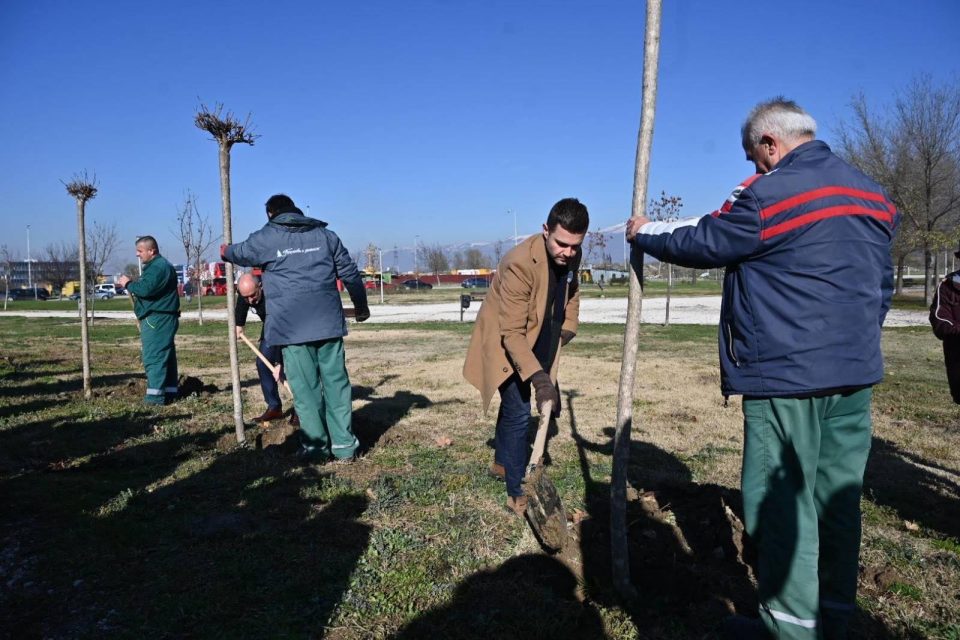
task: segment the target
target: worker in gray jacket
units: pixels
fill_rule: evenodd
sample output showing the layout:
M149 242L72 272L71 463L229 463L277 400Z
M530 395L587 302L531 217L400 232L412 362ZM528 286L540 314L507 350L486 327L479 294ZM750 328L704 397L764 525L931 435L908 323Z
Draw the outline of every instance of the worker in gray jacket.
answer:
M221 252L223 259L238 265L263 267L262 282L270 322L266 324L264 338L271 344L283 347L283 367L295 397L294 404L301 423L302 456L317 461L353 459L359 444L353 432L351 386L345 363L343 337L348 331L337 285L338 278L346 288L355 307L357 321L362 322L370 317L365 288L356 265L336 234L327 228L327 223L305 216L288 196L279 193L266 201L267 224L241 243L224 246Z

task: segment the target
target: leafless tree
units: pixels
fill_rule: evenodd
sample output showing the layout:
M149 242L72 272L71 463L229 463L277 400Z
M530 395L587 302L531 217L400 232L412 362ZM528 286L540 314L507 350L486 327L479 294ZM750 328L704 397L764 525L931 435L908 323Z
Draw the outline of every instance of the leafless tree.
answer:
M0 246L0 269L4 282L4 311L7 311L7 304L8 300L10 279L12 276L12 265L15 259L11 251L8 246L5 244Z
M374 243L369 243L364 252L365 262L366 269L375 273L381 272L382 266L380 263L380 249Z
M960 220L960 83L955 82L936 87L929 76L919 76L903 91L898 92L892 108L874 112L863 95L856 96L852 103L853 117L839 128L840 154L876 180L886 189L903 216L898 237L892 249L898 272L898 289L902 288L902 272L906 256L916 248L923 251L925 279L925 302L930 304L935 283L934 254L945 243L954 240Z
M659 198L650 201L648 211L647 217L656 221L672 221L678 219L680 211L682 208L682 198L678 196L671 196L662 191ZM665 319L664 326L669 326L670 320L670 312L673 276L673 265L667 262L667 284L665 310Z
M642 305L642 291L637 274L642 272L643 257L634 250L631 256L630 282L627 313L617 407L617 420L614 437L611 482L611 544L612 576L615 589L628 602L636 601L637 593L630 578L626 515L626 498L627 474L633 418L634 387ZM647 0L643 77L641 119L637 146L631 216L635 217L643 215L646 203L656 101L661 18L662 14L661 0Z
M445 272L449 270L449 261L443 247L438 244L422 248L424 252L428 270L435 275L438 286L440 283L440 273Z
M66 242L48 244L44 250L45 257L48 264L46 275L53 289L57 290L59 299L63 298L63 289L67 283L74 279L78 257L77 248Z
M497 240L493 246L494 254L494 258L496 265L499 265L503 255L504 244L503 240Z
M215 236L208 217L201 215L196 205L196 197L188 190L185 197L184 202L177 215L178 229L177 235L184 249L188 272L184 278L184 286L192 288L197 294L198 322L203 326L202 288L199 275L202 271L202 265L204 256L216 242L219 238ZM196 285L191 283L196 278Z
M88 237L87 284L87 288L94 289L99 279L103 276L107 264L112 258L119 243L119 238L115 223L101 224L95 221ZM94 307L96 303L96 296L91 297L91 309L90 326L94 325Z
M230 175L230 151L235 144L253 145L258 136L253 133L249 114L245 120L241 121L228 111L224 112L223 104L216 104L212 110L202 103L195 116L194 122L196 127L209 133L218 145L223 226L222 241L228 244L232 243L232 225ZM245 440L239 370L239 361L235 331L235 321L234 312L236 301L234 270L232 263L226 263L228 340L230 357L235 429L238 443L243 444Z
M87 313L87 297L85 287L87 280L87 254L85 224L85 208L88 201L96 197L98 190L96 176L90 177L84 172L75 176L70 182L64 184L68 194L75 199L77 207L78 233L78 259L80 275L81 290L79 298L81 325L81 335L83 390L84 399L92 399L92 386L89 339L89 329Z

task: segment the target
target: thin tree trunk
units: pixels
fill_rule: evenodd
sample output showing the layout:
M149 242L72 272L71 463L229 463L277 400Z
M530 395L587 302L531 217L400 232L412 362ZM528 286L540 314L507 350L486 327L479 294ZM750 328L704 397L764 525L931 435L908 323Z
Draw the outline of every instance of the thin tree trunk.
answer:
M620 596L629 602L635 600L637 593L631 582L626 517L626 492L633 412L634 385L642 303L642 291L639 277L643 272L643 255L632 249L628 304L617 406L617 420L613 446L613 465L611 477L611 546L613 583ZM636 155L632 210L632 217L644 215L647 192L655 113L661 18L662 11L661 0L647 0L641 119Z
M87 299L85 286L86 282L86 254L85 231L85 206L82 200L78 199L77 204L78 226L78 236L79 240L78 247L81 290L79 299L81 326L81 342L83 393L84 399L92 399L92 387L87 308Z
M933 274L932 273L933 252L928 247L924 247L924 295L925 305L929 306L932 302L932 289L935 285L932 281Z
M197 289L197 307L198 311L199 325L202 326L203 324L203 319L202 296L202 290L199 286Z
M226 265L228 340L229 349L235 426L237 442L241 444L245 443L245 432L244 428L237 343L235 330L236 324L234 313L235 306L234 265L228 261ZM232 228L230 182L230 148L225 144L220 142L219 149L220 172L223 218L223 243L232 244Z
M668 263L667 278L668 279L667 284L664 326L669 326L670 322L670 309L673 274L673 267L672 263Z
M895 284L895 295L899 296L902 295L903 289L903 280L906 256L905 254L899 257L897 261L897 270Z

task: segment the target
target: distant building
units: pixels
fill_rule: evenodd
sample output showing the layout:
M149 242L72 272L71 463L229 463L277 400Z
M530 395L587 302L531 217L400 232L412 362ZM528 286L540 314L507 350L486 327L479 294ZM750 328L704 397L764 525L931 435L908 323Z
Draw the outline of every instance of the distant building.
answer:
M65 263L46 261L32 260L28 261L24 260L10 263L10 288L26 288L32 283L49 289L49 282L62 279L57 275L63 275L63 280L79 280L79 263L75 262Z

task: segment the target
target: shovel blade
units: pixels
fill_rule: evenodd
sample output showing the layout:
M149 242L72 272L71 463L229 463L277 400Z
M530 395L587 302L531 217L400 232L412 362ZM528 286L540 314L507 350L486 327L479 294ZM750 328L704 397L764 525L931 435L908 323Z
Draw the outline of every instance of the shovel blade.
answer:
M542 466L538 466L524 478L523 483L524 494L528 497L526 516L535 534L542 545L549 550L555 552L562 550L567 540L567 518L557 491L553 483L546 475Z

